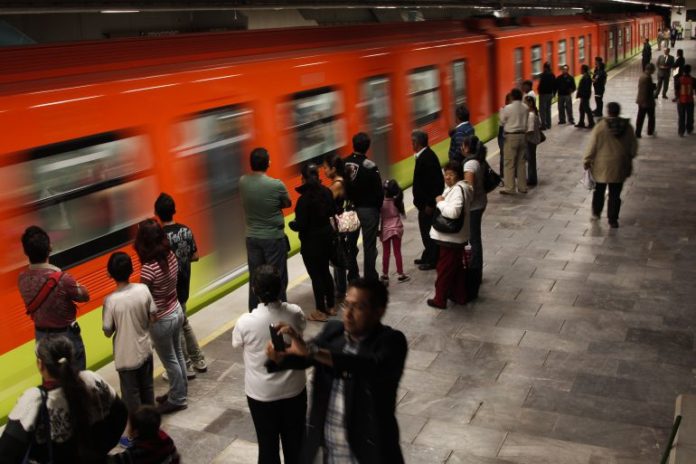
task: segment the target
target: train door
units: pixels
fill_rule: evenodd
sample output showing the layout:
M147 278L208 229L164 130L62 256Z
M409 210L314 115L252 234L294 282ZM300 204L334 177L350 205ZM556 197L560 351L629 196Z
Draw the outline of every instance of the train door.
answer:
M572 76L576 75L575 70L576 59L575 50L575 42L576 38L572 37L570 43L569 71Z
M587 49L588 63L591 67L593 64L593 58L594 56L592 52L592 34L588 34L587 39Z
M625 40L624 53L624 57L630 56L631 52L632 52L631 41L632 36L631 31L631 26L625 28Z
M389 179L390 161L390 139L392 131L390 88L390 79L385 76L378 76L367 79L363 84L361 93L363 100L362 105L365 111L365 120L367 124L367 130L372 140L370 157L378 166L383 179Z

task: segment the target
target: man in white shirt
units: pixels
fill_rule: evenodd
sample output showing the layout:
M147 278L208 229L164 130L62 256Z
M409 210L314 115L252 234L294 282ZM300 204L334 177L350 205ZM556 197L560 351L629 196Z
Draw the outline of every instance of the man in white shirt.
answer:
M500 116L500 120L505 129L504 160L504 178L505 188L500 190L501 194L515 194L515 177L517 181L517 192L527 194L525 153L526 147L526 140L525 136L528 126L529 109L522 102L523 94L520 89L514 88L511 92L512 102L504 107Z

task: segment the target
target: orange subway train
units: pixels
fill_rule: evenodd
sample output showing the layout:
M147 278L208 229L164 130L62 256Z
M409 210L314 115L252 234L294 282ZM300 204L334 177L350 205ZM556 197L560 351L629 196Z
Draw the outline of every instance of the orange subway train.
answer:
M299 182L299 165L332 152L349 154L351 134L366 130L374 140L371 155L384 174L410 186L413 163L409 133L417 127L427 131L438 154L444 159L455 106L466 102L480 138L489 139L497 132L497 109L511 86L540 72L541 62L568 63L576 74L597 55L609 56L614 65L638 52L644 35L653 39L662 19L643 13L635 16L520 18L513 25L484 20L432 22L272 30L0 48L0 128L0 219L3 238L0 259L0 418L5 416L22 390L37 381L33 355L33 329L16 289L17 276L26 264L19 238L26 226L36 223L49 232L53 243L52 262L68 270L89 289L93 300L78 308L90 367L99 366L111 357L111 342L101 334L101 302L114 287L104 270L109 253L120 248L134 255L131 244L137 222L153 215L153 201L161 190L171 193L177 201L177 220L191 226L199 243L201 260L193 270L191 312L240 285L245 279L244 225L238 190L238 178L248 170L248 151L262 145L271 153L270 175L283 179L291 192Z

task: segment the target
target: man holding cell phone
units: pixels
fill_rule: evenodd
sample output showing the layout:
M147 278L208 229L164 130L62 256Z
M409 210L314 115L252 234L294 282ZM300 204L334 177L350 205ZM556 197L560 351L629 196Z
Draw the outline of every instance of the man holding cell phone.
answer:
M250 286L259 302L257 307L247 314L242 315L235 325L232 336L233 347L243 349L245 369L245 390L258 441L259 456L258 463L262 464L279 462L279 438L282 443L284 462L288 464L299 463L304 439L305 421L307 404L306 381L305 371L282 371L269 373L264 365L267 361L266 352L266 344L271 343L279 349L284 349L283 335L276 328L285 326L293 328L294 333L302 334L306 326L304 314L299 306L280 301L282 289L281 275L273 265L260 265L255 272Z

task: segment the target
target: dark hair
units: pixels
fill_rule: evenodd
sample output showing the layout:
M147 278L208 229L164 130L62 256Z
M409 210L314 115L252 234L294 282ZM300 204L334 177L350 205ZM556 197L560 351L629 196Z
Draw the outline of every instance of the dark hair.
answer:
M596 56L595 59L596 62L601 62L599 63L603 62L603 58L600 56Z
M507 93L505 96L505 104L509 104L512 100L512 98L511 93Z
M443 169L443 171L451 171L456 173L459 179L460 180L464 178L463 167L463 166L459 161L453 160L449 160L445 165Z
M533 82L530 80L526 80L522 82L522 86L528 87L531 90L533 87Z
M268 168L270 163L270 159L268 151L262 147L257 147L252 150L250 154L250 166L252 171L257 172L265 172Z
M547 71L551 71L551 64L548 62L544 62L543 67L544 70Z
M385 197L394 199L394 203L396 207L400 214L405 215L405 209L403 199L403 191L398 183L395 179L391 179L384 182L384 189Z
M329 167L336 170L336 174L342 178L345 174L345 162L338 153L329 153L324 158L324 163Z
M313 163L307 163L303 165L302 164L301 173L302 178L306 184L320 184L319 171L317 165Z
M458 120L463 121L461 122L469 121L470 116L470 112L466 106L462 104L462 105L457 106L456 111L455 109L455 114Z
M517 101L521 101L523 97L523 93L520 89L516 88L513 88L510 92L511 98L512 100Z
M584 73L590 72L589 71L589 66L587 64L583 64L582 66L581 64L581 72Z
M538 114L538 110L536 106L536 100L535 98L530 96L526 96L524 99L524 103L531 106L532 109L535 114Z
M465 151L465 155L472 157L478 161L482 161L485 160L485 156L487 151L485 146L476 135L471 135L469 136L465 136L462 142L462 150L464 151L465 147L469 149Z
M279 271L274 265L265 264L258 267L254 270L254 275L252 281L252 288L254 293L259 300L264 303L274 302L279 300L281 291L281 279Z
M137 433L137 438L148 439L154 439L158 437L161 424L161 415L155 407L150 405L143 405L129 415L129 421L133 430Z
M173 198L169 194L162 192L158 197L155 202L155 213L159 218L162 222L169 222L173 220L173 216L176 212L175 203Z
M26 228L21 238L24 253L29 259L30 263L34 264L46 262L50 254L50 239L47 233L40 227L33 225Z
M93 403L94 397L93 393L86 385L79 375L79 371L75 364L73 345L68 338L62 335L50 335L39 340L36 346L36 354L51 377L56 380L62 389L67 403L74 437L85 444L91 434L91 420L90 407Z
M608 115L612 117L618 117L620 113L621 109L620 104L616 102L609 102L607 106Z
M360 277L349 282L348 287L351 288L355 288L364 291L368 293L368 303L371 310L386 309L389 301L389 295L386 286L381 282L375 278Z
M683 51L682 49L678 49L676 52L677 56L681 56L683 55Z
M690 64L686 64L683 68L683 72L686 74L690 74L692 70L692 66Z
M416 142L419 146L424 147L422 148L427 147L429 142L429 138L427 132L419 130L414 130L411 136L412 140Z
M168 238L161 225L155 220L151 218L143 221L139 224L134 244L134 248L142 264L146 264L151 262L156 261L165 274L169 272L168 258L171 248Z
M359 132L353 136L352 140L353 150L358 153L365 154L369 150L371 142L369 135L363 132Z
M110 257L108 261L107 268L109 275L118 282L127 282L133 271L132 261L129 255L123 252L115 252Z

